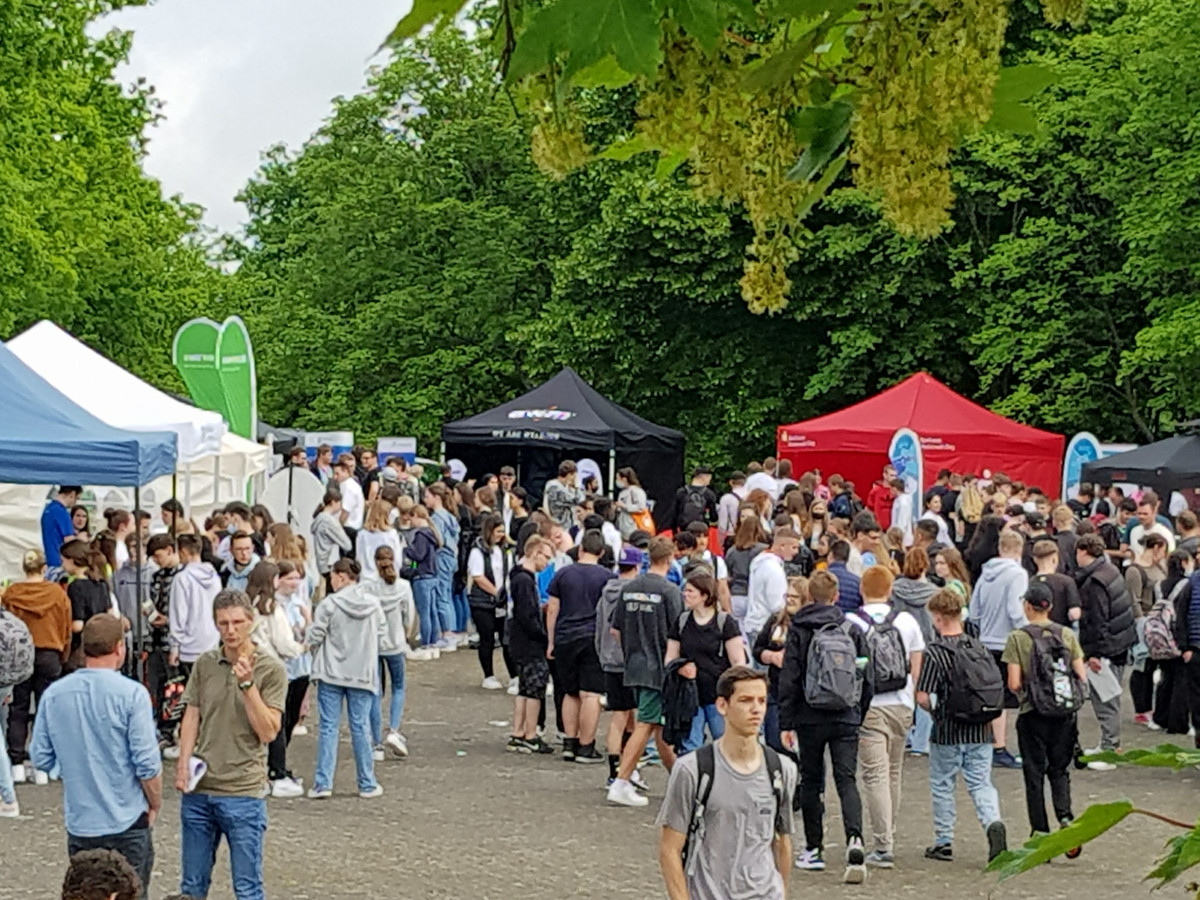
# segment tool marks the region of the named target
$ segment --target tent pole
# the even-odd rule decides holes
[[[446,444],[444,440],[440,444],[440,455],[439,462],[444,465],[446,461]]]
[[[608,490],[608,495],[611,499],[615,497],[615,483],[616,461],[616,453],[615,448],[610,448],[609,455]]]
[[[140,524],[136,517],[136,511],[140,509],[140,487],[136,485],[134,489],[135,527],[135,532],[137,536],[135,543],[135,595],[137,607],[135,611],[133,627],[135,644],[134,663],[133,667],[135,681],[143,682],[144,667],[142,663],[143,635],[142,621],[143,617],[142,606],[142,583],[144,550],[141,538]]]
[[[191,494],[192,484],[190,464],[185,471],[185,512],[190,519],[191,513],[192,496]]]
[[[221,506],[219,485],[220,479],[220,455],[219,453],[214,456],[214,473],[213,496],[214,508]]]
[[[293,483],[295,467],[289,459],[288,466],[288,489],[287,514],[288,524],[293,525],[298,524],[298,517],[295,516],[293,510]]]

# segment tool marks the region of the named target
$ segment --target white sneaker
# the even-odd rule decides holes
[[[287,778],[281,778],[272,782],[271,796],[277,798],[285,798],[289,799],[303,796],[304,792],[302,785],[293,779]]]
[[[850,884],[861,884],[866,880],[867,874],[863,841],[860,837],[852,837],[848,843],[845,860],[846,864],[843,877],[843,883]]]
[[[629,779],[631,784],[638,790],[644,792],[648,792],[650,789],[649,785],[645,780],[640,772],[635,767],[635,769]]]
[[[503,689],[503,686],[499,680],[494,676],[489,676],[482,680],[482,688],[488,690],[499,690]]]
[[[444,652],[449,653],[458,651],[458,642],[451,639],[445,638],[438,641],[436,645],[439,652]]]
[[[42,786],[48,785],[49,781],[48,774],[39,769],[31,768],[32,780],[35,785]]]
[[[646,807],[649,803],[649,799],[639,794],[630,782],[617,779],[609,788],[607,794],[607,802],[615,804],[632,807]]]
[[[299,724],[295,726],[293,732],[293,736],[308,736],[308,730],[305,724]]]
[[[795,858],[795,868],[805,871],[824,871],[826,867],[821,849],[805,849]]]
[[[315,786],[308,790],[306,795],[308,799],[318,800],[321,799],[329,799],[332,795],[332,790],[327,788],[320,789]]]
[[[386,755],[383,746],[381,745],[372,749],[372,757],[374,762],[381,762],[385,761]]]
[[[373,799],[382,796],[384,792],[383,788],[377,783],[373,788],[367,791],[360,791],[358,796],[362,799]]]
[[[180,757],[180,749],[178,745],[168,745],[162,749],[162,758],[169,760],[178,760]]]
[[[508,685],[506,691],[508,695],[513,696],[517,696],[519,689],[518,684],[514,678]]]
[[[1163,731],[1162,727],[1152,720],[1150,720],[1146,726],[1149,730],[1154,732]]]
[[[1087,763],[1087,769],[1094,771],[1111,771],[1117,768],[1116,764],[1100,761],[1094,761]]]
[[[14,784],[26,784],[28,779],[26,767],[22,764],[12,765],[12,776]]]
[[[15,800],[11,803],[6,803],[0,800],[0,818],[17,818],[20,814],[19,803]]]
[[[406,758],[408,755],[408,750],[406,742],[402,736],[398,732],[392,731],[386,735],[384,742],[387,747],[391,749],[394,754],[397,758]]]

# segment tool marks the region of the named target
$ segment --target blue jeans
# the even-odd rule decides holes
[[[230,797],[191,792],[181,796],[181,855],[182,859],[181,894],[199,898],[207,897],[210,888],[212,871],[221,837],[225,837],[229,846],[231,873],[235,900],[265,900],[262,869],[264,836],[267,826],[266,800],[252,797]]]
[[[452,598],[455,626],[454,630],[458,633],[466,633],[471,616],[469,603],[465,589],[453,589]]]
[[[386,667],[391,685],[391,698],[389,714],[389,730],[399,731],[401,726],[405,697],[405,676],[406,666],[404,653],[379,656],[381,668]],[[370,713],[373,743],[377,745],[381,744],[383,739],[382,712],[382,701],[384,686],[381,676],[379,691],[372,696]]]
[[[915,753],[930,754],[930,742],[933,724],[931,714],[920,707],[916,707],[913,726],[909,731],[909,749]]]
[[[725,729],[724,719],[719,713],[715,704],[700,706],[692,721],[690,732],[681,743],[680,752],[687,753],[694,751],[704,744],[705,724],[707,724],[711,739],[715,741],[723,736]]]
[[[435,576],[415,579],[411,582],[420,625],[420,646],[428,646],[436,643],[442,637],[436,608],[437,596],[437,578]]]
[[[0,802],[11,803],[16,801],[11,762],[7,753],[0,746]],[[6,746],[9,703],[13,693],[12,686],[0,688],[0,742]]]
[[[318,681],[319,728],[316,771],[314,775],[314,788],[331,790],[337,761],[339,731],[343,698],[346,703],[359,792],[373,790],[376,785],[373,766],[372,747],[369,721],[372,699],[376,694],[368,689],[349,688]]]
[[[457,554],[445,548],[440,548],[437,554],[437,587],[436,610],[441,632],[445,633],[457,631],[455,609],[453,598],[453,582],[457,567]]]
[[[983,744],[930,744],[929,775],[936,845],[952,845],[956,815],[955,796],[957,776],[961,772],[981,824],[984,828],[1000,819],[999,795],[991,781],[993,758],[993,747],[990,742]]]

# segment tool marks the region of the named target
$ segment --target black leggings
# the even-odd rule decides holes
[[[60,651],[39,648],[35,650],[33,674],[29,678],[14,687],[9,712],[7,730],[7,750],[12,766],[21,764],[27,759],[26,744],[34,717],[31,713],[31,700],[40,705],[42,696],[47,687],[61,676],[63,668]]]
[[[484,678],[494,677],[493,656],[498,636],[506,669],[510,679],[516,676],[517,672],[509,652],[507,641],[504,635],[505,618],[496,616],[494,610],[471,606],[470,612],[479,636],[478,655]]]
[[[281,727],[275,738],[268,746],[268,759],[269,779],[274,780],[291,776],[287,766],[286,749],[290,742],[295,727],[298,722],[301,708],[309,686],[309,676],[303,676],[289,681]]]

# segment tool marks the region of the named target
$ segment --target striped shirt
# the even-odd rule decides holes
[[[933,705],[932,715],[934,723],[932,738],[933,743],[944,745],[965,744],[992,744],[991,723],[966,724],[947,717],[939,707],[938,698],[945,695],[950,682],[953,665],[952,652],[946,645],[956,645],[961,639],[962,635],[940,637],[927,645],[916,689],[918,693],[926,693],[930,695]]]

